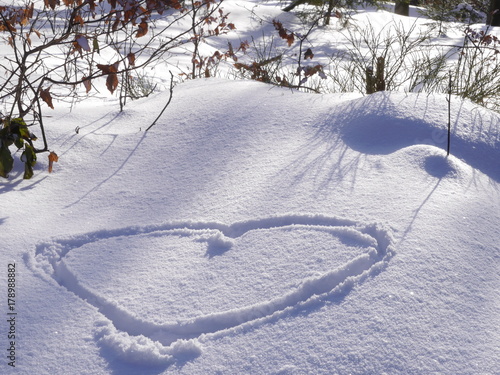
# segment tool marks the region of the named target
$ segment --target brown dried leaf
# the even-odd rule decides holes
[[[280,21],[273,20],[273,24],[278,33],[281,38],[287,41],[288,46],[292,45],[294,41],[294,36],[293,32],[290,32],[290,34],[288,34],[286,29],[285,29]]]
[[[42,89],[40,91],[40,96],[43,101],[52,109],[54,109],[53,103],[52,102],[52,98],[50,92],[49,93],[50,88],[50,87],[44,90],[45,89]]]
[[[101,70],[104,73],[102,74],[107,74],[116,73],[118,69],[119,63],[120,62],[116,62],[113,64],[105,65],[101,64],[97,64],[97,68]]]
[[[177,0],[167,0],[166,3],[167,6],[173,8],[177,10],[182,9],[183,5],[183,3],[181,1]]]
[[[112,94],[118,86],[118,78],[116,73],[112,73],[110,74],[109,74],[106,81],[106,85],[108,89]]]
[[[14,33],[16,33],[17,30],[16,29],[11,22],[6,20],[1,24],[0,25],[0,31],[8,31]]]
[[[108,89],[112,94],[118,86],[118,78],[116,73],[117,73],[119,65],[119,61],[118,61],[113,64],[108,65],[98,64],[97,63],[97,68],[101,70],[107,77],[106,84]]]
[[[59,0],[45,0],[44,3],[45,1],[45,6],[47,6],[54,10],[57,5],[59,5]]]
[[[28,25],[30,20],[27,15],[28,14],[24,14],[20,22],[21,25],[24,26]]]
[[[121,19],[121,12],[117,12],[117,17],[114,23],[113,22],[112,30],[117,32],[118,28],[122,22]]]
[[[86,93],[88,93],[91,89],[91,80],[86,77],[83,77],[83,85],[84,85],[86,89]]]
[[[96,6],[95,1],[96,0],[86,0],[87,3],[91,12],[94,13],[95,11]],[[80,5],[82,4],[77,4]]]
[[[49,164],[48,168],[48,172],[51,173],[53,169],[53,162],[58,162],[58,155],[54,152],[51,151],[48,156]]]
[[[76,52],[77,52],[81,55],[79,56],[83,56],[82,49],[80,45],[75,41],[72,43],[73,49],[71,50],[71,54],[75,53]]]
[[[28,9],[26,9],[26,17],[30,19],[33,18],[34,10],[34,2],[30,5],[32,6]]]
[[[312,48],[308,48],[305,53],[304,55],[304,59],[307,60],[308,58],[312,60],[314,56],[314,54],[311,49]]]
[[[144,36],[148,33],[148,25],[144,18],[141,23],[138,25],[138,29],[136,33],[136,38],[138,38]]]
[[[131,52],[127,55],[127,58],[129,62],[130,65],[133,66],[135,65],[135,54]]]
[[[84,21],[82,17],[79,14],[75,16],[74,21],[75,23],[79,23],[81,27],[82,26],[84,25]]]

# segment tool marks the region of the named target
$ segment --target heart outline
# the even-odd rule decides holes
[[[139,342],[146,340],[159,356],[169,363],[190,353],[195,356],[200,354],[199,346],[193,344],[192,339],[196,340],[223,335],[235,329],[260,324],[268,320],[278,318],[291,310],[300,308],[360,282],[370,274],[380,271],[395,253],[391,231],[377,223],[366,224],[352,220],[320,215],[288,214],[236,222],[230,225],[217,222],[189,221],[180,221],[156,225],[128,227],[114,230],[102,230],[68,238],[62,238],[38,244],[34,254],[28,254],[27,264],[34,271],[69,291],[96,308],[108,321],[107,325],[101,321],[98,336],[100,340],[109,341],[111,336],[115,339],[124,338],[128,341],[133,337]],[[259,303],[235,309],[199,316],[175,323],[159,324],[143,320],[135,316],[112,301],[97,295],[81,284],[77,277],[70,271],[64,261],[65,256],[72,250],[89,243],[111,238],[165,232],[192,235],[197,232],[211,230],[220,231],[226,238],[235,239],[250,231],[287,227],[330,230],[340,230],[371,237],[376,246],[339,267],[313,278],[306,279],[295,289],[278,297]],[[112,346],[123,348],[122,342]]]

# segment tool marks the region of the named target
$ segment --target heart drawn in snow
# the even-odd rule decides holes
[[[378,225],[318,215],[285,215],[239,222],[228,225],[215,222],[180,222],[144,227],[131,227],[118,230],[93,232],[80,236],[40,244],[29,261],[31,269],[49,276],[62,286],[97,308],[106,318],[100,324],[98,340],[122,353],[128,360],[169,363],[178,358],[199,354],[199,340],[222,335],[237,327],[248,325],[256,326],[332,294],[361,281],[365,276],[382,268],[394,253],[390,231]]]

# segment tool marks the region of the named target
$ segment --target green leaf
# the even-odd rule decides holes
[[[33,167],[35,166],[36,162],[36,154],[33,147],[29,144],[25,144],[25,150],[21,156],[21,160],[25,162],[25,168],[24,179],[30,179],[33,175]]]
[[[17,134],[21,136],[25,135],[27,132],[29,135],[29,131],[27,130],[27,126],[23,119],[21,118],[15,118],[10,121],[10,122],[9,126],[12,133]]]
[[[0,142],[4,142],[2,143],[7,147],[13,144],[15,135],[11,134],[11,129],[9,125],[10,121],[6,119],[4,123],[4,127],[0,130]]]
[[[100,54],[100,50],[99,45],[97,38],[94,38],[93,41],[93,51],[98,53],[99,54]]]
[[[24,140],[21,138],[16,137],[16,138],[14,142],[15,146],[19,149],[23,147],[24,145]]]
[[[30,139],[30,134],[28,129],[26,125],[20,125],[17,129],[17,133],[18,133],[20,137],[27,139]]]
[[[1,145],[0,150],[0,176],[6,178],[8,178],[8,173],[12,170],[13,166],[13,159],[10,152],[9,148],[2,142],[0,141]]]
[[[25,122],[22,118],[15,118],[10,121],[10,126],[22,126],[26,127],[27,126]]]
[[[36,163],[37,158],[34,149],[31,145],[27,144],[25,144],[25,150],[22,155],[21,158],[22,160],[24,155],[25,160],[24,161],[32,166],[34,166]]]
[[[0,138],[1,141],[3,141],[3,145],[4,143],[5,147],[7,147],[11,146],[14,142],[15,138],[16,140],[15,136],[10,135],[12,136],[2,139]]]
[[[27,163],[25,163],[25,172],[23,178],[25,179],[29,179],[34,175],[33,168],[32,166]]]
[[[5,138],[9,136],[10,134],[10,128],[6,126],[1,129],[0,130],[0,138]]]

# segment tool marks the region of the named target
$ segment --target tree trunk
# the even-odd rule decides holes
[[[386,90],[385,73],[385,57],[378,57],[376,63],[376,70],[374,73],[373,67],[367,67],[365,71],[366,77],[366,93],[369,94],[373,94],[373,93]]]
[[[291,4],[284,8],[283,7],[283,11],[288,12],[294,9],[297,6],[306,3],[306,0],[293,0]]]
[[[493,26],[500,26],[500,0],[490,0],[490,4],[489,11],[487,17],[487,24]]]
[[[408,16],[409,16],[409,1],[407,0],[396,0],[395,3],[395,13],[399,15]]]
[[[327,13],[325,19],[325,25],[330,25],[331,14],[333,11],[334,5],[334,0],[328,0],[328,8]]]

